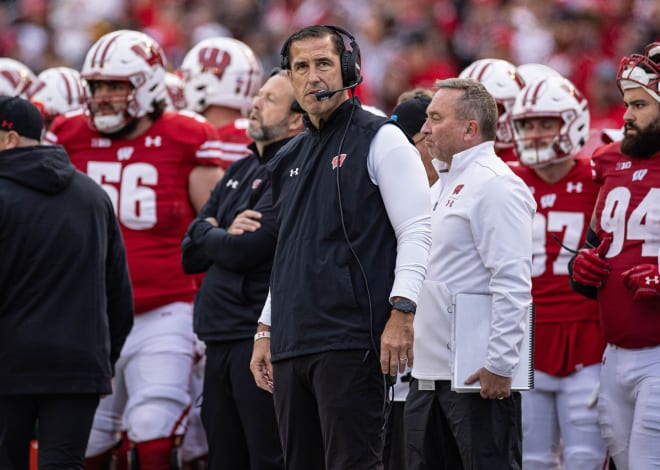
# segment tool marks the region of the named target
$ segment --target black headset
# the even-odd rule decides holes
[[[361,57],[359,47],[354,36],[344,29],[333,25],[320,25],[330,30],[340,37],[343,43],[342,35],[349,39],[350,50],[344,50],[341,54],[341,68],[343,87],[350,87],[361,82],[360,61]],[[299,32],[297,32],[287,38],[280,52],[281,58],[281,69],[290,69],[291,65],[289,59],[289,50],[291,42],[298,39],[297,36]]]

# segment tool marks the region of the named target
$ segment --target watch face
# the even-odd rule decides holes
[[[412,301],[406,300],[401,300],[394,302],[392,306],[393,308],[405,313],[414,313],[416,309],[416,308]]]

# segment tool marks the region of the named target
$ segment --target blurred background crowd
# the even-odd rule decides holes
[[[364,82],[359,93],[364,102],[391,113],[401,92],[416,87],[431,87],[435,80],[454,76],[476,59],[488,57],[506,59],[514,64],[543,63],[554,68],[585,93],[591,104],[592,128],[618,127],[622,113],[620,96],[614,81],[619,59],[660,37],[660,0],[271,0],[0,0],[0,56],[15,58],[29,66],[36,73],[53,66],[68,66],[79,70],[87,50],[103,33],[122,28],[140,30],[155,38],[166,51],[170,70],[176,69],[189,49],[202,39],[214,36],[232,36],[247,43],[261,59],[266,71],[279,63],[279,47],[291,32],[305,25],[317,23],[335,24],[352,31],[362,50]]]

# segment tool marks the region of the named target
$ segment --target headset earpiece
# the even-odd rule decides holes
[[[342,53],[340,58],[343,86],[347,87],[361,83],[360,60],[360,49],[354,36],[344,29],[336,26],[328,25],[322,25],[326,28],[331,30],[343,40],[342,35],[349,39],[350,50],[345,49]],[[286,70],[290,69],[289,54],[289,47],[293,36],[289,36],[282,47],[280,54],[281,62],[280,64],[281,68]]]
[[[342,53],[341,57],[342,79],[344,87],[348,87],[361,82],[360,67],[360,49],[354,36],[344,29],[336,26],[328,25],[323,25],[332,30],[341,37],[342,35],[348,38],[349,42],[350,50],[345,49]]]

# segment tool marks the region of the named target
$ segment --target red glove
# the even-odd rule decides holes
[[[642,264],[634,267],[622,273],[624,283],[633,293],[633,301],[649,300],[654,298],[660,296],[660,274],[657,265],[647,264]]]
[[[580,284],[599,288],[609,276],[611,269],[611,264],[603,258],[609,249],[612,240],[612,236],[605,236],[597,248],[580,250],[574,259],[572,276],[574,281]]]

